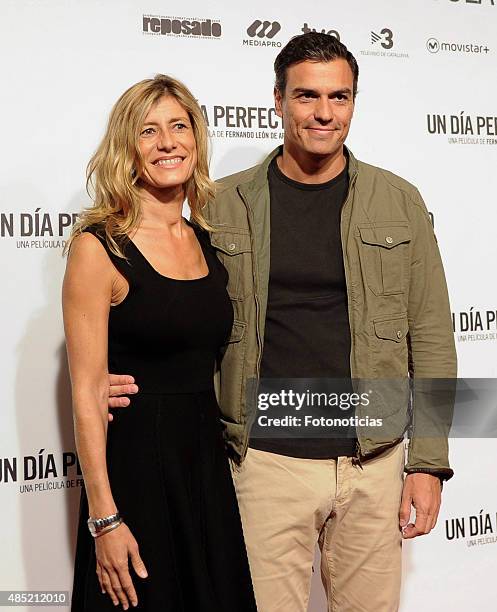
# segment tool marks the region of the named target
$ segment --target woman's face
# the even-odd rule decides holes
[[[143,160],[143,169],[140,180],[148,186],[160,190],[170,190],[175,191],[186,183],[191,176],[197,163],[197,154],[196,143],[192,125],[187,112],[172,95],[164,95],[150,110],[140,131],[139,147]]]

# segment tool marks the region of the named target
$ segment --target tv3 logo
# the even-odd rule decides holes
[[[371,45],[381,41],[381,46],[385,49],[391,49],[394,44],[393,37],[393,33],[389,28],[385,28],[378,34],[371,30]]]

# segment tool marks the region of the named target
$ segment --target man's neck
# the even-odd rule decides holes
[[[284,175],[293,180],[298,182],[312,184],[318,184],[328,182],[340,174],[346,166],[346,159],[343,146],[334,155],[326,156],[295,155],[288,149],[284,145],[282,155],[277,157],[277,163],[280,170]]]

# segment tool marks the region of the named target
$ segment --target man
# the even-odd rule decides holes
[[[252,378],[407,379],[409,371],[416,379],[456,377],[456,361],[448,298],[441,260],[427,210],[416,188],[395,175],[356,160],[344,145],[353,115],[359,70],[353,55],[333,36],[313,32],[293,38],[276,57],[275,107],[285,126],[284,145],[271,153],[262,164],[219,181],[216,201],[207,207],[206,216],[215,230],[210,237],[229,273],[228,288],[235,312],[235,325],[219,371],[219,401],[226,429],[226,441],[237,465],[233,471],[258,607],[261,612],[305,612],[308,602],[315,545],[318,541],[322,553],[321,572],[331,611],[391,612],[399,608],[402,539],[429,533],[436,523],[441,497],[441,480],[451,478],[446,437],[412,437],[406,464],[401,433],[390,437],[370,436],[359,430],[351,437],[335,439],[267,439],[251,436],[247,381]],[[435,409],[429,392],[413,402],[414,416]],[[406,417],[408,406],[390,406]],[[409,522],[411,505],[416,509],[415,523]],[[116,385],[113,394],[128,390]]]

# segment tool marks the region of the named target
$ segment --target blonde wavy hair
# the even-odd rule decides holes
[[[201,109],[189,89],[181,82],[167,75],[159,74],[152,79],[145,79],[135,84],[123,93],[111,111],[105,135],[87,167],[86,189],[94,204],[82,212],[74,226],[65,248],[67,254],[74,238],[91,225],[100,225],[109,247],[117,256],[124,257],[119,241],[137,227],[141,216],[140,191],[137,183],[143,171],[143,161],[139,148],[139,137],[146,117],[152,107],[163,95],[173,96],[187,112],[191,121],[197,149],[197,163],[192,175],[185,185],[184,191],[191,211],[192,220],[205,229],[212,230],[202,214],[202,208],[215,194],[215,183],[209,178],[208,159],[208,140],[207,127]]]

